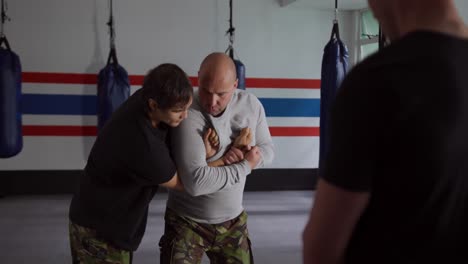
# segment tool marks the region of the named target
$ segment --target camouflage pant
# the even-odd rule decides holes
[[[159,243],[161,255],[160,256],[160,264],[200,264],[204,253],[206,253],[211,263],[216,264],[236,263],[237,264],[253,264],[253,257],[247,227],[247,214],[244,212],[234,219],[218,224],[207,224],[199,223],[182,216],[167,208],[165,216],[165,232]]]
[[[118,249],[101,240],[96,237],[96,233],[94,230],[77,225],[70,221],[69,226],[69,235],[73,264],[132,264],[132,252],[124,250]]]

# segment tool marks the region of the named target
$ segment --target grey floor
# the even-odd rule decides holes
[[[68,220],[67,216],[70,196],[13,196],[0,199],[0,263],[5,264],[39,263],[56,264],[71,263],[68,240]],[[301,233],[306,221],[313,197],[313,192],[301,191],[288,191],[284,192],[247,192],[244,196],[244,205],[249,215],[249,229],[253,245],[254,257],[256,263],[280,264],[301,263]],[[134,264],[159,263],[159,254],[157,243],[163,231],[163,216],[166,194],[157,194],[150,208],[150,215],[146,233],[140,246],[134,256]],[[205,255],[203,263],[209,263]]]

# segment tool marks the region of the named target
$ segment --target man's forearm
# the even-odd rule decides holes
[[[250,166],[246,160],[244,160],[239,163],[227,166],[215,167],[206,166],[200,167],[185,173],[189,173],[183,179],[183,181],[186,192],[193,196],[205,195],[219,191],[223,189],[230,188],[237,184],[251,172]]]

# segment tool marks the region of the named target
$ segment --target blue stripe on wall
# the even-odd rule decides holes
[[[96,115],[96,96],[92,95],[56,95],[34,94],[23,94],[22,100],[23,114],[66,115]],[[320,111],[320,99],[314,99],[266,98],[259,98],[264,107],[268,117],[319,117]]]
[[[259,98],[265,109],[266,115],[269,117],[320,117],[320,99],[308,99],[274,98]]]
[[[22,99],[22,104],[23,114],[36,114],[59,115],[96,115],[96,103],[97,97],[93,95],[57,95],[35,94],[23,94]]]

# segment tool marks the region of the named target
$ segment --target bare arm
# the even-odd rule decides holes
[[[370,192],[353,192],[345,190],[320,179],[318,183],[315,197],[315,201],[307,224],[303,233],[303,264],[332,264],[343,263],[345,252],[353,231],[357,223],[368,203],[370,195]]]
[[[160,184],[160,186],[170,189],[172,189],[178,191],[184,191],[184,187],[182,183],[182,182],[177,174],[177,172],[170,180],[164,183]]]

